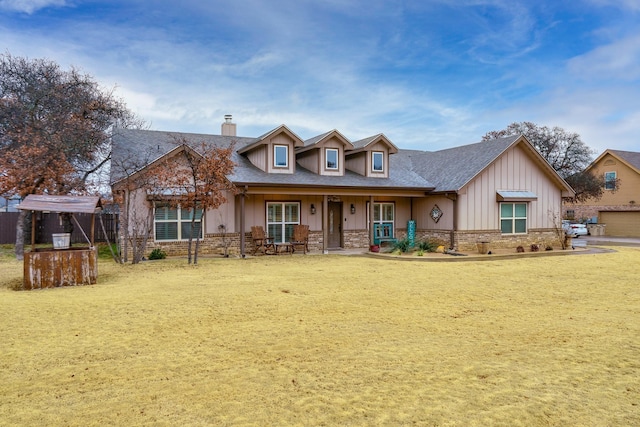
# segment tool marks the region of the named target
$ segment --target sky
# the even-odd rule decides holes
[[[640,0],[235,0],[229,1],[205,0],[0,0],[0,54],[54,60],[64,69],[75,67],[90,75],[106,89],[113,91],[154,130],[218,134],[225,114],[232,114],[239,136],[257,137],[284,123],[304,140],[335,129],[352,141],[383,133],[399,148],[433,151],[480,141],[485,133],[506,128],[510,123],[525,121],[578,133],[596,156],[608,148],[640,152]]]

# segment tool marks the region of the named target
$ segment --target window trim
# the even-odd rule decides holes
[[[340,170],[339,169],[340,165],[339,158],[339,150],[336,148],[325,148],[325,170],[334,171]],[[335,167],[330,167],[329,164],[328,154],[330,151],[335,153]]]
[[[528,234],[528,229],[529,221],[528,217],[529,211],[529,202],[520,202],[514,201],[512,202],[503,202],[499,204],[499,226],[502,235],[521,235]],[[524,205],[526,211],[524,217],[516,216],[516,212],[515,209],[516,205]],[[511,223],[511,232],[506,233],[502,231],[502,222],[510,219]],[[524,219],[525,223],[525,230],[522,232],[516,232],[516,220],[522,220]],[[511,216],[507,217],[503,217],[503,211],[502,209],[503,205],[512,205],[512,209]]]
[[[374,210],[376,205],[380,206],[380,219],[375,221],[375,215],[373,221],[370,221],[370,203],[368,200],[366,204],[367,212],[367,224],[373,223],[374,224],[391,224],[392,230],[395,235],[395,221],[396,215],[395,202],[373,202]],[[393,218],[392,220],[382,219],[383,205],[392,205]]]
[[[377,173],[385,172],[384,152],[382,151],[372,151],[371,154],[371,171]],[[381,159],[381,168],[376,170],[375,165],[376,164],[375,160],[376,155],[380,155]]]
[[[165,202],[154,202],[153,209],[153,236],[154,242],[177,242],[188,241],[189,237],[183,238],[182,235],[182,224],[191,224],[191,219],[187,217],[188,218],[183,219],[183,210],[180,206],[176,207],[171,207],[169,203]],[[176,223],[177,230],[176,234],[178,239],[158,239],[156,224],[160,223]],[[159,207],[162,208],[166,207],[176,210],[176,219],[166,220],[158,220],[156,217],[156,211]],[[195,222],[200,224],[200,234],[199,239],[203,241],[204,237],[205,219],[203,215],[200,219],[196,219]],[[195,235],[193,239],[196,239]]]
[[[617,172],[615,171],[608,171],[604,173],[604,189],[607,190],[612,191],[616,189]],[[608,174],[613,174],[613,179],[608,179],[607,175],[610,175]]]
[[[273,146],[273,167],[276,168],[288,168],[289,166],[289,153],[288,155],[289,149],[289,145],[275,144]],[[279,148],[284,148],[285,160],[285,161],[284,165],[276,163],[278,158],[277,153]]]
[[[301,222],[301,201],[267,201],[265,207],[265,218],[266,230],[269,237],[276,238],[269,233],[270,225],[281,225],[281,233],[282,241],[273,241],[276,243],[282,243],[287,241],[287,226],[299,225]],[[283,214],[281,222],[269,222],[269,205],[281,205]],[[286,216],[285,214],[287,205],[297,205],[297,221],[286,221]]]

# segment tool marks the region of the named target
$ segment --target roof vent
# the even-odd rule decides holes
[[[221,134],[224,136],[236,136],[236,126],[237,125],[232,122],[232,115],[227,113],[224,117],[225,121],[221,126]]]

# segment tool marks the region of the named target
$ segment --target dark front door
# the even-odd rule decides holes
[[[340,248],[342,245],[342,202],[328,202],[328,241],[327,248],[330,249]]]

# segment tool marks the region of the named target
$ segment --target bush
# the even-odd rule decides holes
[[[151,252],[149,256],[149,260],[152,260],[165,259],[167,255],[166,252],[159,248],[154,248]]]
[[[411,249],[410,240],[405,238],[406,239],[399,240],[395,243],[393,247],[392,252],[396,252],[397,251],[401,253],[406,253]]]
[[[435,252],[438,246],[438,244],[430,241],[421,241],[417,243],[417,248],[422,251],[425,252]]]

